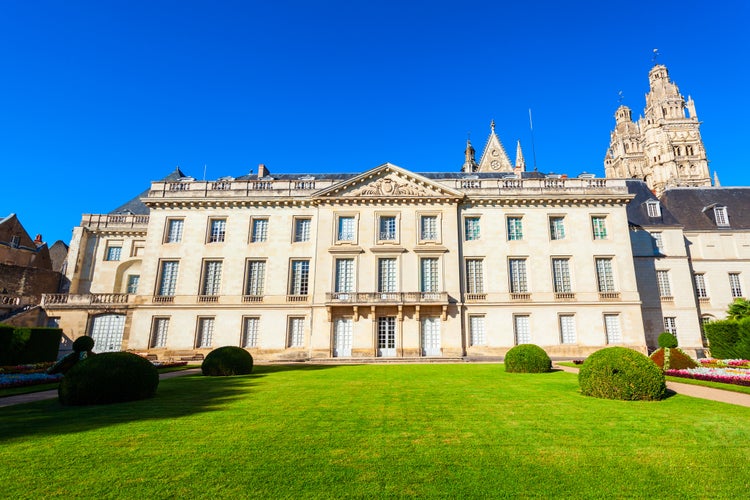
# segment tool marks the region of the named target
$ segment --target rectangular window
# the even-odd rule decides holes
[[[107,247],[105,259],[107,261],[120,261],[121,257],[122,247],[120,246],[116,246],[112,245]]]
[[[169,318],[154,318],[153,320],[151,337],[150,348],[161,348],[166,347],[167,336],[169,323]]]
[[[246,348],[254,348],[259,346],[259,317],[245,317],[243,323],[243,330],[242,345]]]
[[[162,261],[161,266],[158,290],[157,296],[174,296],[175,294],[177,277],[179,268],[179,261]]]
[[[20,245],[20,236],[16,235],[12,235],[14,236],[11,236],[10,244],[11,248],[18,248]]]
[[[290,317],[288,324],[288,336],[287,347],[304,347],[304,317]]]
[[[381,216],[379,219],[379,240],[389,241],[393,241],[397,240],[397,233],[396,216]]]
[[[602,216],[592,216],[591,221],[592,219],[593,237],[596,240],[600,240],[607,239],[606,217]]]
[[[699,299],[704,298],[704,299],[709,297],[706,286],[705,275],[701,273],[702,274],[694,274],[694,280],[695,284],[696,294]]]
[[[740,277],[740,273],[728,273],[732,299],[733,298],[742,298],[743,294],[741,282]]]
[[[525,315],[513,315],[514,327],[514,331],[516,344],[527,344],[531,343],[530,320],[529,316]]]
[[[309,290],[309,260],[292,260],[290,264],[291,268],[291,272],[289,294],[292,295],[307,295]]]
[[[245,296],[254,296],[258,297],[264,295],[264,287],[266,266],[266,262],[261,260],[248,260],[246,267],[246,277]]]
[[[425,215],[420,217],[420,239],[427,241],[439,241],[438,232],[438,217],[434,215]]]
[[[526,259],[509,259],[510,292],[513,293],[528,293],[528,286],[526,268]]]
[[[211,243],[217,243],[224,242],[225,238],[226,226],[226,219],[210,219],[210,224],[208,242]]]
[[[268,219],[253,219],[251,227],[251,242],[257,243],[258,242],[265,242],[267,238],[268,224]]]
[[[598,288],[599,292],[616,292],[615,288],[612,264],[612,258],[595,258],[597,276]]]
[[[138,275],[128,275],[127,282],[127,294],[135,294],[137,293],[140,276]]]
[[[351,216],[340,216],[338,219],[338,228],[337,241],[347,241],[351,242],[355,241],[355,217]]]
[[[294,242],[302,242],[309,241],[310,237],[311,225],[311,219],[307,218],[296,218],[294,225]]]
[[[167,219],[167,229],[165,237],[165,243],[176,243],[181,242],[184,228],[184,219]]]
[[[220,295],[220,290],[222,270],[222,261],[204,261],[202,281],[201,295],[206,296],[213,296]]]
[[[569,259],[565,258],[552,258],[553,278],[554,293],[568,293],[572,292],[571,279],[570,274]]]
[[[565,238],[564,217],[550,217],[549,221],[550,227],[550,240],[561,240]]]
[[[485,317],[477,315],[470,315],[469,318],[470,342],[471,346],[478,345],[486,345],[485,322]]]
[[[730,225],[728,219],[727,208],[722,206],[723,207],[714,207],[714,214],[717,227],[727,227]]]
[[[615,314],[605,314],[604,319],[607,344],[617,344],[622,342],[622,339],[619,315]]]
[[[350,258],[336,259],[335,292],[342,293],[354,292],[354,259]]]
[[[663,253],[664,248],[663,247],[663,240],[661,232],[655,232],[650,234],[653,238],[654,253],[658,255],[659,254]]]
[[[483,284],[483,259],[466,259],[466,292],[478,294],[484,293]]]
[[[663,270],[656,270],[658,288],[660,297],[664,298],[668,297],[672,297],[670,280],[669,275],[669,271]]]
[[[523,240],[522,217],[507,217],[507,230],[508,240],[512,241],[517,240]]]
[[[661,211],[659,202],[653,200],[646,202],[646,204],[648,217],[653,218],[661,217]]]
[[[378,292],[383,293],[393,293],[397,292],[397,265],[396,267],[397,262],[395,258],[380,258],[378,261]]]
[[[421,292],[439,292],[438,258],[422,258],[420,263],[421,265],[421,281],[420,286]]]
[[[673,335],[677,335],[676,321],[676,317],[664,317],[664,331],[665,331],[672,334]]]
[[[198,318],[198,328],[196,342],[196,348],[210,348],[212,345],[212,341],[214,330],[214,318],[211,317]]]
[[[576,338],[575,319],[574,315],[560,315],[559,320],[561,343],[566,344],[576,344]]]
[[[464,221],[465,229],[465,238],[467,241],[476,240],[480,239],[480,217],[466,217]]]

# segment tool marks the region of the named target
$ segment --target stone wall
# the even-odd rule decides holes
[[[0,264],[0,292],[7,291],[7,295],[34,297],[37,301],[41,299],[41,294],[46,293],[57,293],[61,278],[61,273],[50,270],[4,264]]]

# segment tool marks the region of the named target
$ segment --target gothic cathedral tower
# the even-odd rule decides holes
[[[631,110],[626,106],[620,106],[615,113],[616,127],[611,133],[611,142],[604,161],[606,178],[642,178],[658,197],[667,187],[682,186],[711,186],[707,158],[699,130],[700,124],[697,117],[693,100],[689,96],[686,102],[675,84],[669,80],[667,68],[662,65],[655,65],[649,73],[650,90],[646,97],[646,105],[643,116],[636,122],[632,121]]]

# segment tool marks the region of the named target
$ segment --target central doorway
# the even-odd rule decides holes
[[[422,321],[422,346],[423,356],[440,356],[441,352],[440,331],[441,321],[439,317],[425,317]]]
[[[396,317],[392,316],[378,318],[378,344],[377,355],[381,357],[396,357]]]
[[[334,326],[334,344],[333,357],[350,357],[352,354],[352,318],[336,318]]]

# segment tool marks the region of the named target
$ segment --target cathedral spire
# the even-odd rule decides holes
[[[526,166],[525,161],[522,150],[520,140],[518,140],[517,143],[515,170],[521,172],[525,171]]]

